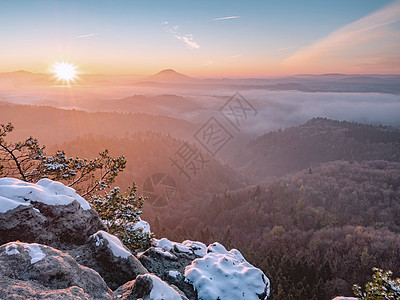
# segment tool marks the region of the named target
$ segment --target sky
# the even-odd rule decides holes
[[[81,73],[122,74],[153,74],[163,69],[170,68],[192,76],[217,77],[246,77],[277,76],[309,73],[316,74],[329,73],[400,74],[400,0],[337,0],[333,1],[311,0],[256,0],[206,1],[161,0],[157,1],[117,0],[63,0],[0,0],[0,73],[21,70],[47,73],[55,62],[66,61],[75,64]]]

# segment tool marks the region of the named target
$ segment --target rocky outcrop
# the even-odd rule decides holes
[[[194,260],[190,265],[185,268],[185,277],[194,287],[198,293],[199,299],[238,299],[242,298],[248,300],[267,299],[270,293],[270,284],[269,280],[261,270],[249,264],[238,250],[234,249],[227,251],[224,246],[218,243],[213,243],[207,247],[207,253],[204,257]]]
[[[149,273],[146,269],[138,260],[121,242],[117,237],[108,233],[103,231],[100,231],[89,237],[85,245],[78,247],[74,247],[66,251],[74,257],[78,263],[91,268],[98,272],[103,278],[111,289],[115,290],[120,286],[127,282],[135,279],[139,275]]]
[[[0,178],[0,198],[1,203],[0,212],[0,244],[18,240],[30,243],[34,242],[43,244],[58,248],[68,247],[72,245],[77,245],[84,244],[89,236],[100,230],[108,230],[102,222],[95,211],[91,209],[88,203],[71,188],[67,187],[61,183],[45,179],[40,180],[37,184],[27,183],[16,179],[6,178]]]
[[[238,250],[234,249],[227,251],[224,246],[218,243],[214,243],[208,246],[200,242],[186,241],[182,243],[172,242],[164,238],[153,242],[154,246],[150,248],[139,257],[140,262],[151,272],[170,284],[176,286],[181,290],[191,299],[244,299],[248,300],[267,299],[270,293],[270,284],[269,280],[261,270],[253,266],[247,262]]]
[[[206,245],[199,242],[186,241],[182,243],[178,243],[172,242],[165,238],[153,241],[154,246],[149,248],[149,249],[139,256],[139,260],[150,272],[155,274],[165,281],[176,286],[185,293],[186,296],[191,299],[197,299],[197,293],[194,289],[192,284],[188,283],[185,279],[184,274],[185,267],[191,264],[194,259],[204,256],[206,252]]]
[[[174,300],[189,300],[177,287],[168,284],[163,281],[158,277],[152,274],[138,276],[136,280],[129,282],[122,286],[117,290],[115,292],[116,298],[124,300],[140,300],[138,299],[147,300],[157,299]]]
[[[106,232],[107,229],[91,206],[72,189],[67,187],[61,183],[45,179],[41,180],[36,184],[27,183],[19,180],[8,178],[0,178],[0,244],[16,240],[29,243],[37,243],[52,246],[69,254],[81,265],[91,268],[99,273],[111,289],[115,289],[127,282],[135,279],[137,275],[149,273],[131,252],[125,248],[118,238]]]
[[[113,294],[99,274],[93,270],[79,265],[71,256],[53,248],[45,245],[15,242],[5,244],[0,247],[0,299],[7,299],[93,299],[106,300],[115,298]]]
[[[36,184],[32,184],[9,178],[0,178],[0,243],[4,245],[0,246],[0,299],[125,299],[141,299],[145,300],[162,299],[174,300],[221,299],[245,299],[266,299],[269,295],[269,280],[261,271],[249,264],[237,250],[227,251],[222,245],[215,243],[209,246],[199,242],[187,241],[180,243],[172,242],[167,239],[154,240],[152,246],[136,258],[115,235],[109,234],[97,214],[84,199],[73,190],[60,183],[45,179]],[[146,222],[141,220],[137,230],[151,230]]]

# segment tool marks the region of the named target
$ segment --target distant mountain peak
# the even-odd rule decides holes
[[[32,72],[29,72],[21,69],[12,73],[21,73],[28,74],[32,74]]]
[[[34,75],[36,74],[28,71],[26,71],[21,69],[21,70],[10,72],[6,73],[8,74],[21,75]]]
[[[172,69],[164,69],[157,73],[146,78],[146,80],[155,81],[186,81],[193,80],[193,78],[184,74],[178,72]]]
[[[179,74],[178,72],[173,69],[166,69],[162,70],[156,74],[166,73],[175,74]]]

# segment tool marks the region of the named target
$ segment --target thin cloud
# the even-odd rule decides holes
[[[291,69],[295,72],[299,71],[304,72],[356,72],[382,72],[389,73],[398,71],[400,67],[399,63],[400,53],[400,41],[398,37],[400,33],[400,1],[396,1],[379,10],[368,15],[333,32],[324,38],[297,52],[288,58],[283,62],[283,66]],[[387,64],[388,60],[392,60],[392,64]],[[370,68],[373,61],[374,67]]]
[[[168,25],[170,23],[168,21],[164,21],[163,23],[162,21],[162,25]]]
[[[283,51],[293,49],[299,47],[297,46],[290,46],[288,47],[280,48],[275,51]]]
[[[235,55],[226,57],[226,59],[233,59],[238,58],[242,56],[241,54],[237,54],[239,55]]]
[[[200,47],[200,46],[194,39],[192,34],[183,34],[185,35],[178,34],[179,27],[178,26],[174,26],[172,27],[166,28],[165,31],[168,32],[173,36],[178,39],[184,42],[189,48],[194,49],[199,49]]]
[[[97,36],[101,33],[92,33],[90,34],[86,34],[78,36],[78,38],[85,38]]]
[[[211,20],[213,21],[218,21],[222,20],[237,19],[241,17],[239,16],[227,16],[229,17],[225,17],[215,18]]]

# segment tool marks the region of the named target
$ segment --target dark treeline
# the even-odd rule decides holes
[[[340,160],[354,161],[377,160],[400,161],[400,131],[392,127],[368,125],[343,121],[338,121],[321,118],[315,118],[298,127],[292,127],[282,131],[270,132],[250,142],[245,150],[240,152],[233,160],[233,164],[249,175],[261,180],[268,176],[283,176],[289,172],[298,171],[306,168],[313,167],[325,162]]]

